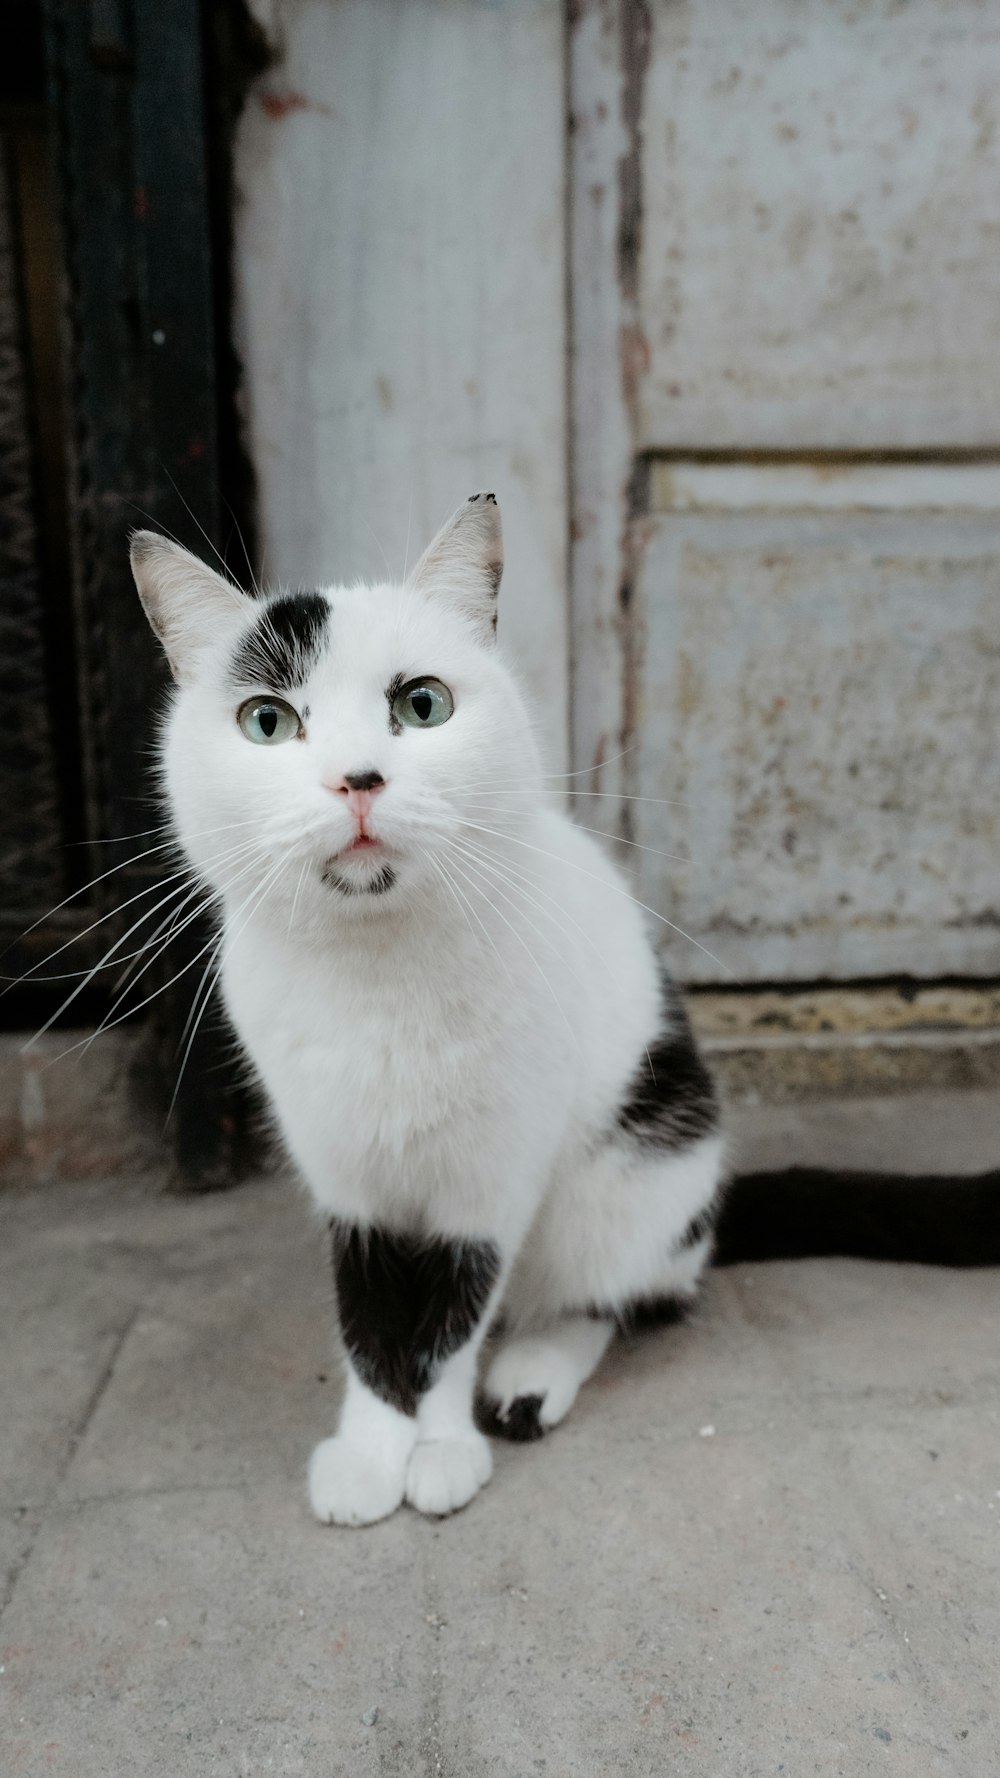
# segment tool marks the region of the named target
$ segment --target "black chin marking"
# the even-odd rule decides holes
[[[333,1267],[343,1339],[356,1373],[376,1395],[411,1416],[420,1397],[432,1386],[443,1362],[467,1342],[479,1321],[500,1271],[500,1251],[491,1239],[479,1241],[405,1235],[375,1226],[363,1229],[333,1218],[331,1225]]]
[[[280,595],[267,601],[257,621],[240,643],[232,662],[231,677],[236,685],[259,685],[275,692],[287,692],[304,683],[325,645],[331,607],[327,599],[317,591]]]
[[[347,877],[330,864],[322,872],[322,882],[347,897],[358,897],[368,895],[378,896],[384,894],[392,888],[396,881],[396,873],[390,865],[384,863],[374,875],[364,878]]]

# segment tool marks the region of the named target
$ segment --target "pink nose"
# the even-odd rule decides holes
[[[370,770],[362,773],[345,773],[339,783],[328,787],[335,794],[345,798],[348,810],[362,824],[369,816],[375,795],[385,786],[385,780],[378,771]]]

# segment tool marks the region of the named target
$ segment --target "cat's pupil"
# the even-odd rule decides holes
[[[270,737],[274,735],[277,727],[278,715],[275,709],[265,706],[258,711],[258,722],[261,730],[265,736]]]
[[[432,712],[433,702],[431,695],[425,691],[421,691],[414,694],[412,698],[412,707],[422,722],[428,720]]]

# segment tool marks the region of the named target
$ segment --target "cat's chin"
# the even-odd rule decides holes
[[[397,883],[397,871],[380,847],[372,846],[363,848],[353,847],[347,852],[336,855],[327,860],[321,872],[321,879],[324,885],[334,893],[349,899],[385,896]]]

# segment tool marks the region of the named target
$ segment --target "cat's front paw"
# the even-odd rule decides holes
[[[492,1458],[488,1442],[480,1433],[471,1430],[463,1436],[418,1442],[410,1457],[406,1477],[406,1497],[409,1503],[422,1513],[439,1516],[448,1514],[466,1505],[492,1475]]]
[[[324,1439],[315,1447],[309,1464],[308,1481],[311,1505],[317,1518],[324,1523],[358,1526],[374,1523],[395,1511],[402,1504],[406,1474],[405,1459],[393,1460],[386,1455],[377,1455],[340,1436]]]

